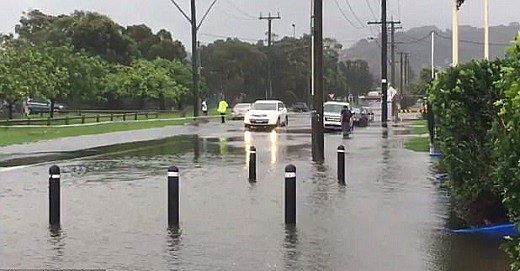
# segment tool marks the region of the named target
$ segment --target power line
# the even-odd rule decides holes
[[[249,14],[240,8],[229,0],[225,0],[226,3],[228,4],[237,11],[243,15],[253,20],[257,20],[257,17]]]
[[[202,24],[205,20],[210,12],[216,3],[217,1],[218,0],[214,0],[204,14],[202,18],[197,26],[197,30],[199,30]]]
[[[409,41],[403,42],[397,42],[400,44],[413,44],[417,43],[422,42],[431,37],[431,32],[425,35],[425,36],[418,39],[414,38],[416,37],[411,37],[406,34],[402,33],[401,34],[406,37],[413,40]]]
[[[229,17],[230,17],[236,20],[245,21],[251,21],[255,20],[256,22],[257,18],[256,17],[252,18],[247,17],[241,17],[236,14],[231,13],[224,9],[219,9],[219,11],[223,13]],[[245,15],[240,15],[243,16]]]
[[[378,20],[376,15],[375,14],[375,13],[372,8],[370,4],[369,0],[365,0],[366,3],[373,17],[376,21]]]
[[[480,42],[471,40],[459,39],[460,42],[465,43],[479,45],[484,45],[484,42]],[[511,45],[511,43],[489,43],[490,46],[507,46]],[[451,40],[452,38],[451,37],[447,37],[440,34],[436,32],[435,32],[437,37],[438,35],[440,38],[447,39]]]
[[[360,25],[364,28],[366,28],[365,24],[362,22],[356,14],[351,5],[349,1],[350,0],[344,0],[346,3],[349,9],[353,15],[354,17]]]
[[[401,13],[400,0],[397,0],[398,14],[399,20],[401,20]]]
[[[363,27],[361,27],[354,25],[354,24],[348,17],[343,10],[339,4],[337,0],[334,0],[335,3],[338,8],[338,9],[343,17],[350,25],[356,29],[363,29]]]

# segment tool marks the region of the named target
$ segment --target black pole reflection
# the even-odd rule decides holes
[[[199,162],[200,152],[200,140],[198,135],[195,135],[193,139],[193,146],[194,156],[193,161],[194,163],[198,163]]]
[[[298,233],[296,225],[285,225],[285,236],[283,245],[284,253],[284,259],[285,269],[290,270],[298,270],[296,269],[298,262],[299,255],[298,250],[298,244],[299,242],[298,237]]]
[[[172,267],[179,267],[180,265],[180,250],[182,238],[182,232],[180,228],[181,227],[169,227],[167,231],[168,236],[167,237],[167,252],[166,250],[168,256],[167,261],[169,264],[170,269],[172,269]]]
[[[65,235],[60,225],[52,225],[50,226],[49,227],[49,238],[48,240],[50,245],[52,249],[55,253],[52,257],[51,262],[55,263],[60,262],[61,262],[65,245]]]

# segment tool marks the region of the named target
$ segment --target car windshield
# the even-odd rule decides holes
[[[325,104],[324,107],[324,112],[334,113],[338,113],[339,114],[343,108],[344,105],[340,104]]]
[[[237,104],[236,103],[235,108],[240,109],[249,108],[250,106],[250,104]]]
[[[252,107],[253,110],[278,110],[275,108],[277,108],[275,103],[254,103]]]

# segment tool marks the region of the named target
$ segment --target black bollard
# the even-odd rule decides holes
[[[169,227],[175,227],[179,225],[179,170],[176,166],[172,166],[168,168],[168,223]]]
[[[338,180],[340,184],[345,185],[345,147],[342,145],[340,145],[337,149],[337,170]]]
[[[285,171],[285,224],[296,224],[296,167],[291,164],[286,166]]]
[[[60,167],[54,165],[49,168],[49,221],[50,225],[60,225]]]
[[[249,162],[249,181],[251,182],[255,182],[256,180],[256,148],[253,146],[250,147]]]

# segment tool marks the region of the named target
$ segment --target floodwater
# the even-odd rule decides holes
[[[135,143],[80,152],[53,153],[43,157],[62,160],[47,163],[40,157],[35,164],[19,167],[10,167],[24,162],[19,154],[16,161],[2,162],[0,171],[0,268],[101,268],[112,270],[336,270],[390,271],[415,270],[450,271],[508,270],[507,256],[499,249],[500,241],[471,235],[462,236],[450,234],[442,230],[449,219],[449,200],[446,193],[431,177],[435,161],[424,154],[411,152],[402,148],[403,139],[398,128],[390,127],[387,133],[377,126],[356,129],[351,139],[343,140],[336,134],[326,134],[326,163],[317,165],[310,161],[310,135],[306,132],[307,116],[291,117],[290,128],[271,132],[244,132],[239,122],[201,126],[197,135],[183,135],[141,143]],[[59,229],[48,228],[48,167],[55,163],[62,168],[62,223]],[[166,213],[166,168],[171,165],[180,167],[180,229],[168,229]],[[284,224],[284,168],[289,162],[297,166],[297,226],[288,228]],[[341,144],[347,147],[347,187],[339,186],[336,179],[336,147]],[[247,181],[247,151],[251,145],[257,147],[258,181],[252,184]]]

